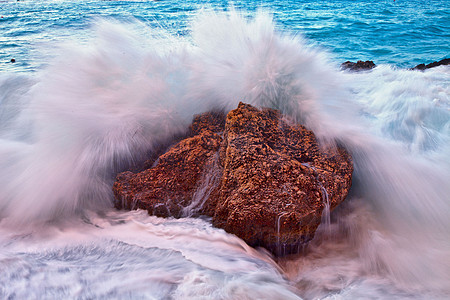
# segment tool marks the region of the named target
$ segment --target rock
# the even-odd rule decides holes
[[[218,200],[213,220],[214,225],[238,236],[252,246],[262,246],[279,255],[297,252],[300,246],[311,239],[321,220],[322,212],[328,199],[331,209],[344,200],[351,185],[351,177],[353,169],[350,155],[343,149],[329,149],[321,152],[313,133],[300,125],[289,124],[278,111],[269,109],[259,110],[249,105],[240,103],[239,107],[228,114],[224,134],[224,141],[220,150],[220,160],[223,167],[223,173]]]
[[[350,155],[343,148],[329,149],[320,149],[313,132],[300,125],[291,124],[277,110],[265,109],[261,110],[241,102],[238,108],[232,111],[226,117],[219,113],[208,113],[196,117],[191,127],[192,136],[180,142],[160,157],[156,166],[137,174],[126,172],[119,174],[113,188],[116,199],[116,207],[129,209],[140,208],[148,210],[151,215],[176,217],[202,214],[211,217],[214,225],[236,235],[254,247],[265,247],[277,255],[297,252],[299,247],[311,239],[321,221],[323,209],[327,206],[332,209],[344,200],[350,188],[353,168]]]
[[[215,159],[214,155],[219,149],[222,139],[220,136],[209,131],[205,131],[200,134],[183,140],[170,149],[168,152],[160,156],[155,166],[136,174],[129,172],[120,173],[116,178],[113,189],[116,200],[115,206],[118,208],[133,209],[139,208],[148,210],[149,214],[164,217],[181,217],[185,215],[183,209],[191,205],[194,194],[203,173],[209,164],[213,164]]]
[[[450,63],[450,58],[446,58],[440,61],[436,61],[432,63],[426,65],[424,64],[423,63],[418,65],[411,69],[414,70],[423,70],[439,66],[444,65],[449,65]]]
[[[206,130],[213,132],[219,133],[223,131],[225,126],[225,121],[226,115],[222,112],[208,112],[203,114],[195,116],[193,121],[190,127],[190,136],[194,136]]]
[[[350,61],[347,61],[341,64],[341,69],[346,70],[357,71],[374,69],[373,68],[376,66],[373,61],[366,61],[364,62],[360,60],[355,63]]]

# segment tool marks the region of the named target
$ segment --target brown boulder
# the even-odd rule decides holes
[[[300,125],[291,124],[276,110],[266,109],[260,110],[249,105],[240,103],[238,108],[228,113],[224,127],[224,117],[219,113],[209,113],[196,117],[191,128],[193,136],[180,142],[159,158],[156,166],[137,174],[125,172],[118,175],[114,188],[118,208],[144,208],[154,215],[179,217],[201,214],[213,217],[213,224],[241,238],[250,245],[265,247],[277,255],[296,252],[299,246],[311,239],[321,220],[324,207],[332,209],[346,198],[351,184],[351,177],[353,168],[350,156],[344,149],[320,149],[313,132]],[[221,136],[214,132],[223,132]]]
[[[213,220],[214,225],[238,236],[252,246],[262,246],[279,255],[296,252],[299,246],[312,238],[321,220],[322,212],[327,203],[331,209],[344,200],[351,185],[352,165],[350,156],[344,149],[320,149],[313,132],[300,125],[289,124],[278,111],[268,109],[260,110],[241,103],[237,109],[230,112],[227,117],[223,143],[220,150],[220,155],[223,173],[218,200]]]

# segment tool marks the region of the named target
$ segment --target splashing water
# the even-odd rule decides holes
[[[221,172],[222,171],[219,165],[219,157],[218,152],[207,161],[204,172],[200,181],[201,182],[194,194],[193,194],[191,203],[187,206],[182,209],[182,217],[191,217],[197,215],[199,211],[204,205],[206,201],[210,196],[214,189],[220,184]]]
[[[359,74],[344,73],[334,69],[324,54],[306,45],[304,40],[277,32],[270,14],[260,12],[250,21],[232,10],[228,13],[201,12],[192,23],[192,35],[188,38],[176,38],[138,23],[127,25],[101,21],[95,27],[96,36],[88,46],[69,45],[48,68],[31,77],[8,75],[0,76],[0,218],[1,232],[0,272],[6,280],[0,283],[0,298],[26,298],[33,294],[62,297],[144,297],[188,299],[202,296],[221,299],[288,299],[303,298],[426,297],[442,298],[449,292],[450,272],[450,204],[448,200],[450,172],[450,134],[449,67],[442,67],[424,72],[393,69],[383,65],[370,72]],[[115,173],[143,160],[148,153],[186,131],[194,114],[214,109],[234,110],[240,100],[261,107],[276,108],[315,131],[321,143],[342,144],[352,153],[355,165],[354,186],[347,202],[332,215],[326,231],[322,224],[315,239],[302,254],[278,261],[281,269],[265,253],[250,248],[238,239],[210,226],[207,222],[188,218],[177,220],[152,218],[141,212],[110,212],[112,198],[111,187]],[[136,27],[150,31],[144,36],[135,34]],[[107,284],[101,289],[98,276],[104,276]]]

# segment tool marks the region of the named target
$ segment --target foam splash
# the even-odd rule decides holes
[[[325,78],[332,82],[333,72],[321,59],[322,55],[305,47],[301,40],[276,33],[271,17],[260,12],[254,20],[247,21],[233,10],[228,16],[203,12],[193,24],[192,45],[182,41],[174,42],[174,38],[157,32],[146,37],[137,36],[125,26],[102,21],[96,25],[97,37],[87,46],[70,45],[58,60],[37,76],[37,83],[26,93],[27,105],[21,109],[19,121],[12,123],[8,134],[28,137],[14,139],[14,149],[5,149],[2,142],[2,170],[0,177],[6,184],[0,200],[2,215],[14,222],[46,221],[87,208],[108,206],[111,200],[110,186],[113,173],[139,159],[147,152],[172,137],[185,131],[194,114],[216,108],[229,110],[235,108],[240,100],[259,106],[267,106],[277,108],[309,124],[320,124],[320,99],[331,93],[321,83]],[[1,140],[8,143],[12,140],[7,135]],[[8,103],[4,114],[10,114]],[[168,44],[173,46],[170,51],[166,50]],[[6,86],[14,92],[15,86]],[[144,24],[133,24],[132,28]]]

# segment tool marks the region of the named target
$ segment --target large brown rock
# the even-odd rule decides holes
[[[320,149],[313,133],[302,126],[291,124],[284,119],[278,111],[268,109],[260,110],[241,103],[237,109],[230,112],[227,117],[223,143],[220,150],[220,156],[223,167],[223,173],[218,200],[213,220],[214,225],[240,237],[252,246],[262,246],[279,255],[296,251],[300,245],[311,239],[320,223],[323,209],[327,204],[332,209],[345,199],[351,184],[352,166],[350,155],[342,149]]]
[[[193,136],[180,142],[159,158],[156,166],[137,174],[126,172],[118,175],[114,188],[118,208],[144,208],[154,215],[179,217],[200,214],[212,217],[214,225],[238,236],[252,246],[263,246],[278,255],[296,252],[299,246],[310,240],[321,221],[324,208],[331,210],[346,198],[350,187],[353,168],[350,155],[342,148],[320,149],[313,132],[300,125],[291,124],[277,110],[265,109],[261,110],[241,102],[238,108],[227,114],[226,121],[220,113],[206,114],[196,117],[191,128]]]

